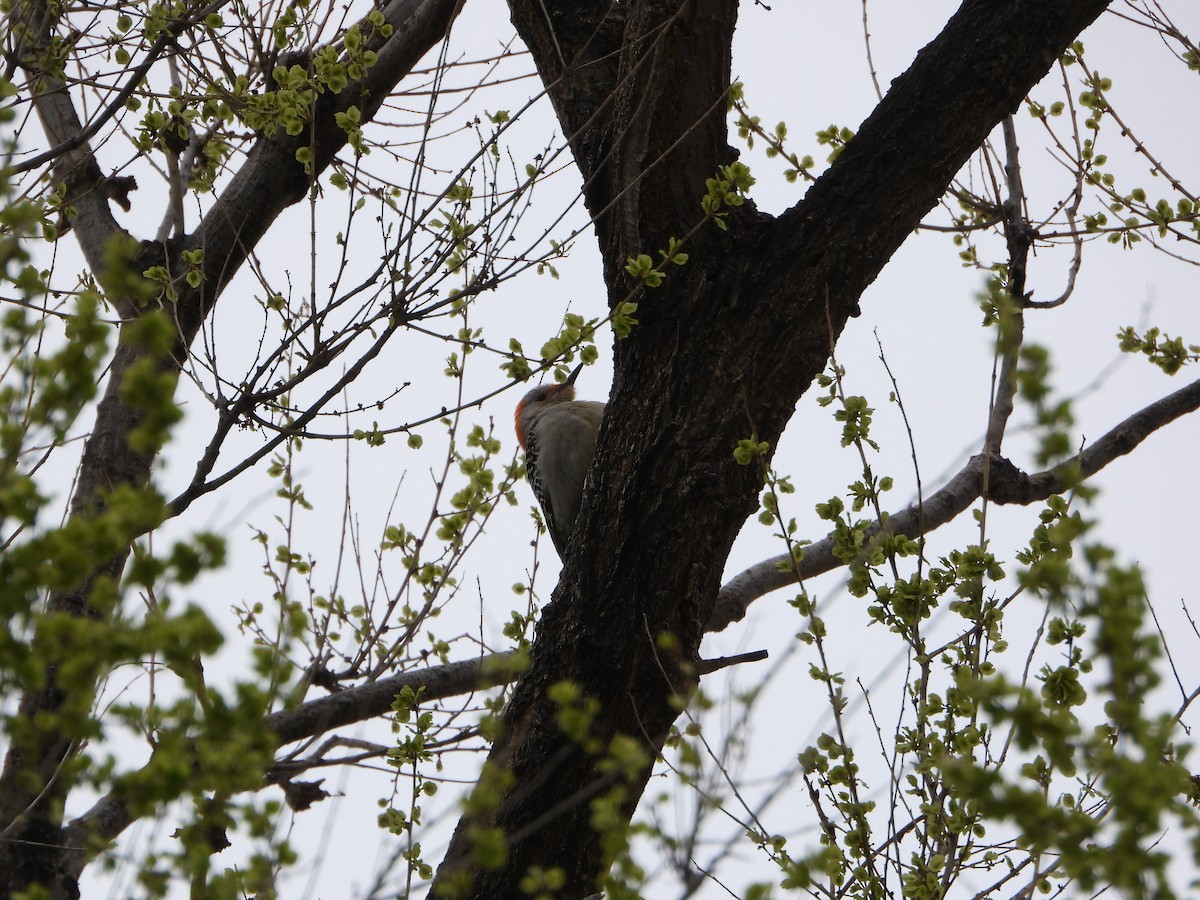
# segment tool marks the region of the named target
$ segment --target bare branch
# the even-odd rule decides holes
[[[875,523],[867,528],[867,539],[873,539],[885,533],[920,537],[950,522],[982,496],[996,503],[1028,505],[1065,491],[1094,475],[1120,456],[1128,454],[1154,432],[1200,407],[1200,381],[1196,381],[1135,413],[1070,460],[1045,471],[1028,476],[1002,457],[974,456],[948,483],[925,501],[923,509],[916,503],[887,518],[886,524]],[[727,582],[721,590],[707,630],[720,631],[743,618],[750,603],[768,593],[796,584],[798,570],[799,579],[812,578],[846,564],[834,554],[835,542],[832,535],[807,547],[797,568],[785,554],[757,563]],[[985,466],[990,468],[985,483]]]
[[[437,41],[444,39],[464,0],[394,0],[382,11],[393,30],[390,38],[375,37],[372,47],[377,53],[377,60],[360,82],[351,83],[339,95],[322,94],[315,105],[310,128],[296,137],[282,132],[258,140],[242,166],[186,244],[187,249],[204,249],[204,284],[188,304],[181,303],[179,318],[183,341],[189,344],[221,292],[280,213],[303,197],[315,178],[347,143],[347,132],[337,124],[337,114],[359,105],[363,123],[371,120],[391,91]],[[298,149],[313,148],[312,172],[296,159]]]

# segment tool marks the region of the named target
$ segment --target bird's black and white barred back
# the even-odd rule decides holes
[[[575,400],[574,382],[583,365],[575,369],[564,383],[543,385],[530,390],[517,405],[514,416],[516,434],[526,457],[526,475],[542,510],[547,529],[560,557],[564,558],[582,501],[584,481],[593,456],[605,404],[598,401]]]

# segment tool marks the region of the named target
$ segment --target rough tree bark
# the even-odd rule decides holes
[[[833,165],[791,210],[774,219],[745,206],[729,219],[729,232],[706,228],[688,248],[691,259],[660,287],[638,296],[640,325],[616,346],[614,386],[580,520],[553,602],[543,611],[530,668],[515,690],[488,765],[511,775],[511,785],[494,809],[461,819],[437,879],[471,884],[464,897],[520,897],[519,880],[532,866],[557,867],[568,875],[562,896],[589,896],[606,867],[603,836],[593,825],[590,800],[613,791],[627,819],[632,814],[649,773],[615,777],[601,761],[617,737],[637,739],[652,758],[696,682],[693,666],[733,538],[756,505],[762,466],[738,466],[731,453],[739,440],[753,436],[774,446],[802,393],[826,364],[830,350],[866,288],[997,123],[1014,109],[1076,36],[1106,8],[1108,1],[969,0],[902,75]],[[595,216],[610,300],[617,303],[633,288],[623,269],[626,258],[663,249],[697,222],[705,181],[736,156],[726,140],[725,103],[736,1],[626,2],[509,0],[515,24],[531,50],[582,171],[589,210]],[[568,680],[600,705],[590,733],[592,753],[562,733],[547,690]],[[507,857],[500,866],[482,867],[471,851],[484,828],[507,835]]]

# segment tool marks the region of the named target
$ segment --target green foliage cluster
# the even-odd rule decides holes
[[[741,83],[734,83],[731,92],[730,109],[738,113],[735,122],[739,136],[746,144],[748,148],[753,149],[756,137],[763,140],[766,145],[766,155],[768,159],[783,158],[788,165],[782,172],[787,183],[795,183],[801,176],[807,181],[815,180],[814,168],[815,163],[811,155],[805,155],[802,159],[785,147],[789,131],[785,122],[778,122],[774,128],[768,131],[762,126],[760,117],[749,113],[749,109],[745,99],[744,88]]]
[[[1148,153],[1127,122],[1116,110],[1113,99],[1113,80],[1086,66],[1084,43],[1076,40],[1061,60],[1063,67],[1079,66],[1083,71],[1083,85],[1076,102],[1087,113],[1082,124],[1088,135],[1080,143],[1076,160],[1083,182],[1096,189],[1106,208],[1084,213],[1083,220],[1087,233],[1106,234],[1107,241],[1129,249],[1141,241],[1144,233],[1156,234],[1159,239],[1170,236],[1193,243],[1200,239],[1200,214],[1195,197],[1157,160]],[[1109,170],[1109,155],[1097,149],[1108,135],[1108,119],[1118,132],[1119,140],[1128,141],[1151,162],[1150,175],[1167,181],[1174,195],[1151,200],[1148,192],[1142,185],[1124,190],[1118,188],[1116,174]],[[1028,105],[1029,113],[1049,127],[1051,118],[1060,118],[1069,107],[1061,100],[1048,106],[1031,100]],[[1185,50],[1181,57],[1186,61],[1195,51]],[[1109,220],[1109,213],[1121,217],[1116,221]]]
[[[716,176],[706,179],[706,191],[701,200],[701,209],[707,221],[711,221],[723,230],[727,229],[728,210],[739,207],[744,203],[755,180],[748,166],[739,161],[719,168]],[[669,250],[667,255],[670,262]]]
[[[179,832],[175,849],[146,859],[139,879],[146,896],[163,896],[180,872],[205,878],[226,828],[239,827],[270,850],[251,855],[242,872],[212,875],[209,890],[264,888],[291,851],[269,835],[278,809],[232,798],[259,785],[277,742],[262,724],[274,697],[263,685],[279,680],[277,656],[261,656],[255,673],[226,694],[206,686],[202,662],[220,649],[224,638],[204,610],[176,598],[204,573],[224,565],[225,541],[207,531],[174,540],[153,539],[171,513],[154,484],[120,483],[98,490],[92,504],[63,519],[57,511],[67,498],[46,491],[43,465],[70,466],[69,453],[81,446],[91,424],[85,413],[111,377],[121,379],[114,390],[133,416],[126,454],[156,453],[182,416],[174,397],[177,375],[161,362],[173,347],[174,327],[165,312],[148,309],[122,326],[119,341],[136,359],[122,370],[106,372],[114,323],[103,318],[115,288],[119,296],[146,295],[145,282],[129,270],[130,247],[111,246],[101,284],[86,280],[63,308],[53,305],[43,273],[30,266],[29,241],[44,239],[49,205],[13,196],[6,187],[0,207],[0,276],[9,302],[0,324],[0,344],[7,360],[0,387],[0,609],[8,625],[0,639],[0,688],[11,697],[53,687],[65,701],[33,720],[12,714],[4,719],[4,735],[14,746],[33,745],[53,735],[78,746],[57,776],[121,798],[135,815],[157,814],[167,804],[190,803],[195,814]],[[135,667],[159,686],[148,702],[99,696],[97,691],[115,672]],[[147,754],[141,765],[114,754],[108,737],[141,738]]]
[[[1181,337],[1171,337],[1152,327],[1140,336],[1133,327],[1127,326],[1118,333],[1120,350],[1127,353],[1140,353],[1146,356],[1150,362],[1169,375],[1174,375],[1187,364],[1200,361],[1200,344],[1185,344]]]

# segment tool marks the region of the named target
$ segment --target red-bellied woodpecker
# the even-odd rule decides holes
[[[564,383],[542,385],[528,392],[517,405],[514,417],[517,438],[526,456],[526,471],[529,482],[542,509],[547,529],[560,557],[564,557],[582,501],[585,476],[592,460],[605,404],[597,401],[575,400],[574,382],[583,364],[575,369]]]

